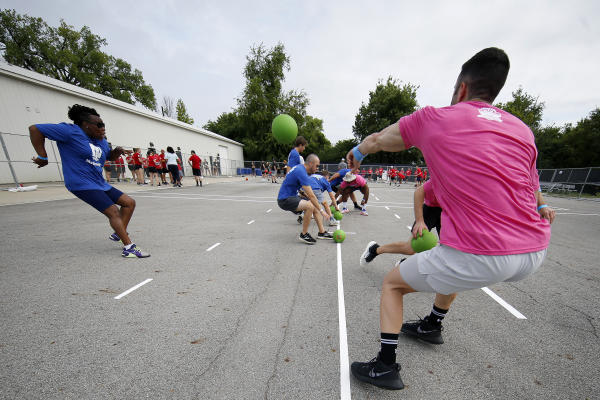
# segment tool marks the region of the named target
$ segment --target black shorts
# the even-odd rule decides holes
[[[136,168],[133,167],[136,167],[132,164],[128,164],[128,168],[131,172],[132,171]]]
[[[442,208],[438,207],[433,207],[423,204],[423,213],[424,221],[427,227],[430,232],[435,228],[439,236],[441,237],[441,216]],[[414,228],[414,222],[413,225]]]
[[[111,166],[104,166],[104,170],[108,172],[111,172]]]
[[[203,176],[201,175],[201,171],[200,169],[192,168],[193,174],[193,176]]]
[[[138,170],[142,168],[142,165],[134,165],[134,170]]]
[[[156,167],[148,167],[148,171],[151,173],[156,173],[157,171]]]
[[[168,168],[164,167],[165,168],[162,168],[161,172],[165,174],[169,173],[169,172]]]
[[[335,186],[331,186],[333,192],[336,193],[338,192],[340,188],[339,189],[339,185]]]
[[[298,196],[292,196],[285,199],[277,199],[278,205],[282,210],[287,211],[296,212],[299,204],[302,199]]]
[[[108,208],[114,204],[116,204],[117,201],[124,193],[111,186],[109,190],[105,191],[101,190],[89,190],[71,191],[74,195],[90,205],[102,213]]]

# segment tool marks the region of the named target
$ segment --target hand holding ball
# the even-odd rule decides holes
[[[279,143],[286,144],[292,143],[295,139],[298,132],[298,128],[296,123],[294,119],[290,116],[286,114],[280,114],[273,120],[272,125],[272,132],[274,137]]]
[[[426,229],[424,229],[421,236],[412,239],[411,244],[412,249],[417,253],[428,250],[436,246],[438,242],[437,237]]]

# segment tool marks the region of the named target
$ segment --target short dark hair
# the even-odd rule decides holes
[[[87,121],[90,115],[94,115],[100,117],[100,116],[95,109],[84,106],[78,104],[74,104],[74,105],[68,108],[68,118],[72,120],[76,125],[81,126],[82,122]]]
[[[480,51],[467,61],[462,66],[458,81],[467,83],[469,92],[469,98],[480,98],[491,103],[497,96],[504,85],[510,68],[510,63],[507,54],[501,49],[494,47],[490,47]]]
[[[191,154],[196,154],[194,150],[191,150]]]
[[[174,151],[172,147],[170,146],[167,147],[167,152],[170,153],[174,153]]]
[[[308,142],[307,141],[303,136],[298,136],[295,141],[295,146],[293,147],[298,147],[298,146],[302,145],[306,146]]]
[[[321,175],[327,177],[325,176],[329,176],[330,172],[329,171],[325,169],[326,170],[322,170],[320,173]]]

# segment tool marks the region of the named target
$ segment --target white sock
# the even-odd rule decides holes
[[[365,211],[366,211],[367,204],[363,204],[362,206],[362,210]]]
[[[129,245],[125,245],[125,247],[124,247],[126,250],[130,250],[131,248],[134,244],[135,243],[130,243]]]
[[[342,209],[346,209],[346,202],[342,202],[344,203],[341,203],[342,207]]]

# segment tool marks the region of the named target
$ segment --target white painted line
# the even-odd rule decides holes
[[[384,207],[386,208],[384,209],[389,210],[389,207],[387,206]]]
[[[343,400],[347,400],[351,399],[350,384],[350,377],[348,351],[345,309],[343,282],[342,270],[341,243],[337,243],[337,268],[338,290],[339,327],[340,352],[340,376],[341,398]]]
[[[408,229],[412,231],[412,227],[407,225],[407,227],[406,225],[407,229]]]
[[[217,243],[205,250],[208,252],[212,250],[221,244],[220,242],[218,243]]]
[[[117,300],[118,300],[132,292],[137,289],[153,280],[154,279],[150,278],[136,285],[122,293],[115,297],[113,298]]]
[[[589,216],[599,216],[600,214],[596,214],[592,213],[593,214],[576,213],[561,213],[557,212],[556,215],[572,215]]]
[[[399,216],[396,214],[393,215],[398,219],[401,219],[400,216]]]
[[[484,287],[480,289],[482,290],[507,310],[517,318],[520,319],[527,319],[526,317],[500,297],[488,288]]]
[[[381,200],[376,196],[374,196],[377,201]]]
[[[270,209],[265,212],[268,213],[269,213],[273,210],[271,209]]]
[[[252,220],[247,223],[249,225],[255,222],[255,220]]]

